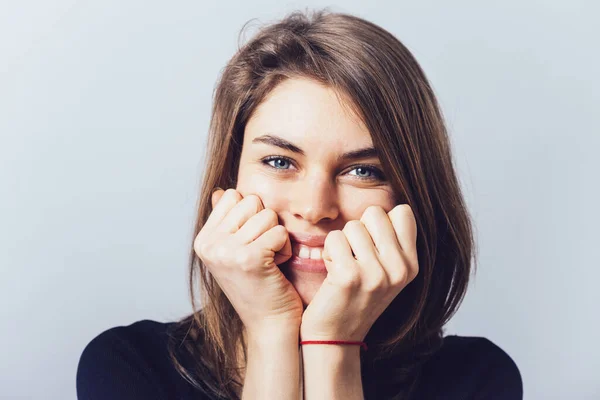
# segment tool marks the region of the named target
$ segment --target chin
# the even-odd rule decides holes
[[[310,303],[314,297],[316,292],[317,292],[318,288],[314,290],[311,288],[308,290],[304,289],[302,286],[298,287],[299,286],[294,285],[300,296],[301,297],[304,308],[306,308]]]
[[[286,263],[280,265],[281,270],[297,291],[302,301],[305,308],[312,300],[322,284],[328,273],[321,273],[307,272],[290,269]]]

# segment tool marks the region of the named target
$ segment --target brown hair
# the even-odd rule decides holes
[[[360,356],[365,398],[381,398],[383,393],[395,393],[397,398],[407,398],[416,385],[422,365],[442,345],[443,327],[456,311],[465,295],[475,254],[471,223],[453,165],[449,140],[442,114],[433,91],[424,73],[410,51],[390,33],[373,23],[352,15],[331,12],[327,8],[311,12],[294,11],[280,21],[262,27],[250,41],[241,46],[223,70],[215,91],[207,150],[206,167],[201,188],[194,239],[211,213],[211,194],[213,189],[235,187],[245,125],[256,108],[270,91],[283,80],[296,77],[312,79],[334,89],[337,94],[364,122],[370,133],[386,175],[398,199],[412,207],[418,226],[419,275],[394,300],[372,327],[366,338],[370,348]],[[237,399],[242,389],[237,355],[246,353],[241,322],[231,304],[195,253],[191,244],[189,281],[193,314],[176,323],[171,334],[170,355],[178,371],[199,390],[213,397]],[[199,311],[193,298],[196,284],[200,285],[203,307]]]

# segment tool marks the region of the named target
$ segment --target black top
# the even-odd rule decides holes
[[[149,320],[142,320],[127,326],[121,326],[110,329],[95,337],[84,349],[79,362],[76,379],[78,400],[161,400],[166,399],[189,400],[210,400],[206,397],[201,397],[185,379],[181,377],[172,365],[167,350],[167,331],[174,323],[161,323]],[[522,379],[518,367],[507,353],[486,338],[450,335],[445,337],[441,348],[425,364],[414,399],[470,400],[523,399]]]

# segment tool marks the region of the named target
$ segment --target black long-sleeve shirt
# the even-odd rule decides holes
[[[175,369],[170,360],[167,349],[168,329],[174,323],[161,323],[149,320],[142,320],[127,326],[121,326],[110,329],[98,335],[85,348],[80,358],[76,378],[78,400],[209,400],[198,393]],[[441,348],[425,364],[414,399],[472,400],[520,400],[523,396],[523,387],[520,371],[510,356],[499,347],[486,338],[449,335],[445,337]]]

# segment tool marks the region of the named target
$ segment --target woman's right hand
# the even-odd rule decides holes
[[[278,224],[278,217],[274,210],[265,208],[257,195],[242,196],[237,190],[231,188],[227,190],[217,189],[212,195],[213,211],[194,241],[194,251],[204,263],[232,304],[248,332],[259,332],[274,326],[300,326],[303,310],[302,300],[293,286],[282,273],[278,265],[288,260],[292,255],[291,244],[286,228]]]

